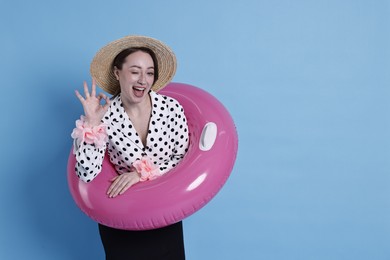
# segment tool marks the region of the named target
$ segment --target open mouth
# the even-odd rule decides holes
[[[133,87],[133,92],[136,97],[142,97],[144,95],[145,89],[146,88],[140,87]]]

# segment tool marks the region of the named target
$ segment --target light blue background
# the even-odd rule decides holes
[[[0,197],[1,206],[0,259],[103,259],[103,252],[95,223],[83,214],[75,205],[68,191],[66,179],[66,164],[71,144],[70,132],[83,109],[74,95],[74,89],[81,90],[83,80],[90,81],[89,64],[96,51],[108,42],[129,34],[141,34],[157,38],[171,46],[177,55],[179,66],[174,81],[192,84],[208,91],[224,103],[234,118],[240,138],[239,152],[234,171],[221,192],[205,207],[184,221],[187,258],[191,260],[204,259],[316,259],[343,260],[390,259],[390,29],[390,2],[383,0],[274,0],[213,1],[209,0],[185,1],[175,0],[153,1],[40,1],[0,0],[0,54],[2,138]]]

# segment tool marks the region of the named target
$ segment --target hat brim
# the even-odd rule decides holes
[[[153,83],[152,90],[157,92],[166,86],[172,79],[176,71],[177,64],[175,55],[171,49],[164,43],[156,39],[144,36],[130,35],[109,43],[97,52],[91,63],[90,70],[92,78],[96,81],[97,85],[109,94],[115,94],[118,90],[120,88],[119,83],[113,72],[112,65],[114,59],[123,49],[138,47],[145,47],[150,49],[155,53],[158,65],[158,79]]]

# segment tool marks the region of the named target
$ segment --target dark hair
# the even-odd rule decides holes
[[[154,65],[154,84],[158,79],[158,64],[157,59],[155,54],[151,49],[144,47],[132,47],[122,50],[114,59],[112,65],[112,71],[114,71],[115,67],[119,70],[121,70],[123,65],[124,64],[126,59],[129,55],[138,51],[140,51],[146,53],[150,55],[153,61]],[[114,98],[120,94],[120,86],[117,91],[114,94],[112,98]]]

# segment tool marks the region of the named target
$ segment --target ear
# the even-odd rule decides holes
[[[113,71],[113,72],[117,80],[119,80],[119,71],[117,67],[115,65]]]

